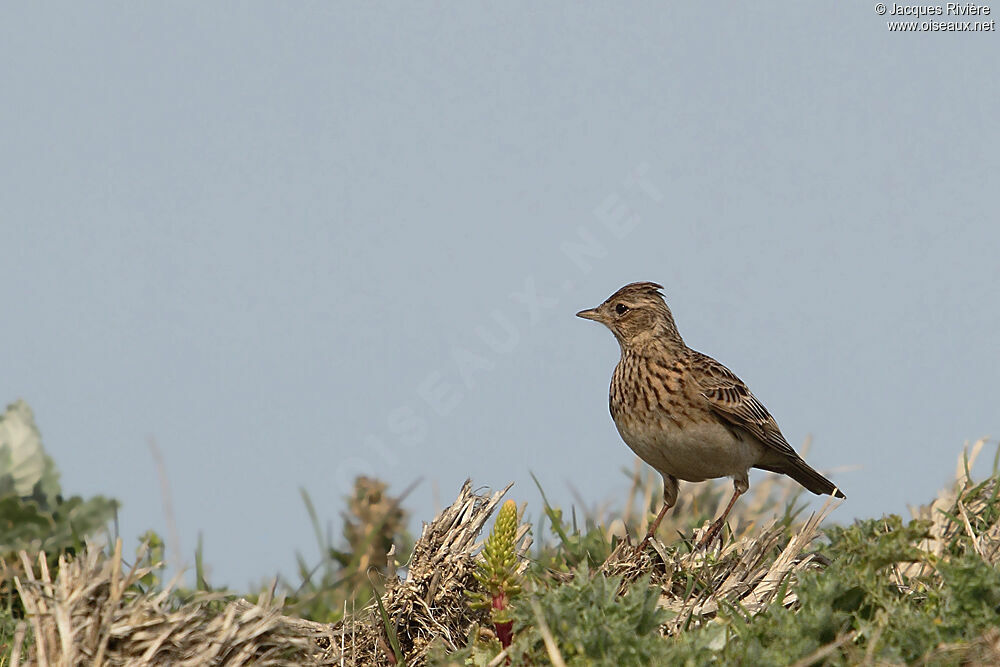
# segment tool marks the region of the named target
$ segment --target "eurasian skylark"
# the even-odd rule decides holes
[[[773,417],[735,374],[717,361],[686,346],[657,284],[643,281],[624,286],[598,307],[576,313],[579,317],[600,322],[610,329],[621,347],[621,358],[613,373],[609,398],[611,415],[623,440],[638,456],[662,474],[664,503],[639,548],[645,545],[677,498],[679,480],[698,482],[714,478],[733,477],[735,492],[722,515],[713,523],[698,545],[705,546],[717,535],[738,497],[749,489],[748,472],[752,467],[788,475],[812,493],[846,497],[835,485],[807,464],[786,441]]]

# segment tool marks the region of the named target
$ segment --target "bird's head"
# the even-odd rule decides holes
[[[602,323],[609,328],[624,349],[639,349],[654,342],[684,345],[678,332],[671,312],[667,305],[661,292],[663,286],[650,282],[638,282],[624,286],[600,305],[595,308],[578,312],[576,316]]]

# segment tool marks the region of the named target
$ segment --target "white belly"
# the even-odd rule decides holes
[[[662,474],[667,474],[685,481],[695,482],[730,476],[745,476],[748,469],[762,459],[764,447],[747,435],[738,439],[729,429],[718,423],[702,423],[678,429],[670,422],[659,424],[660,428],[633,430],[622,424],[616,424],[623,439],[638,456]]]

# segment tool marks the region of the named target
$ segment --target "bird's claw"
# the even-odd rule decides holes
[[[721,536],[721,530],[723,526],[723,521],[716,521],[707,530],[697,544],[695,548],[697,550],[709,547],[716,537]]]

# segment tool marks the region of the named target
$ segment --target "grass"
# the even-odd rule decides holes
[[[491,590],[486,599],[503,599],[514,629],[502,646],[495,630],[497,614],[468,602],[484,581],[481,549],[489,521],[508,489],[489,494],[476,494],[469,483],[414,542],[403,531],[406,521],[401,496],[391,496],[383,482],[362,478],[348,502],[341,539],[321,529],[318,514],[304,495],[322,553],[318,564],[300,559],[299,583],[277,582],[255,596],[215,590],[199,575],[199,591],[178,590],[156,578],[164,545],[156,539],[127,566],[120,545],[75,547],[75,553],[4,556],[6,595],[0,603],[0,667],[27,658],[52,662],[102,653],[108,664],[161,664],[210,649],[218,662],[230,664],[460,665],[541,664],[763,664],[996,664],[1000,659],[1000,476],[995,459],[991,475],[976,482],[968,471],[986,443],[982,440],[960,457],[954,484],[907,520],[893,514],[837,526],[828,520],[839,504],[832,502],[816,513],[805,514],[795,483],[773,475],[762,479],[736,507],[721,547],[696,552],[692,546],[730,493],[728,484],[684,485],[675,511],[667,515],[652,548],[638,554],[634,547],[659,505],[659,480],[639,466],[628,472],[625,508],[599,507],[567,514],[543,498],[535,526],[525,523],[523,505],[514,531],[507,524],[491,584],[511,591]]]

